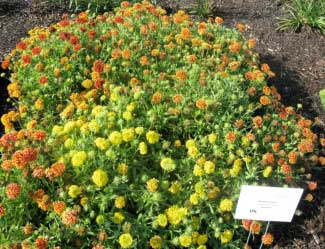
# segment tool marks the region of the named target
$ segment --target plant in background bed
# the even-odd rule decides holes
[[[241,184],[255,184],[277,186],[302,186],[314,190],[317,186],[308,171],[318,161],[325,165],[325,158],[315,156],[317,137],[311,130],[312,122],[297,114],[292,107],[285,107],[279,102],[280,96],[275,88],[267,86],[266,80],[275,75],[266,64],[259,65],[256,54],[252,52],[256,40],[245,40],[239,32],[221,26],[222,20],[194,23],[185,12],[180,11],[169,17],[165,11],[146,2],[131,5],[124,1],[115,14],[107,13],[95,17],[81,12],[75,20],[64,19],[60,22],[47,28],[36,28],[30,31],[30,37],[22,40],[2,64],[3,68],[10,68],[13,72],[8,90],[18,109],[2,116],[1,121],[7,130],[0,140],[1,155],[0,188],[0,242],[27,248],[155,248],[241,248],[252,221],[235,221],[233,215]],[[262,224],[254,221],[253,234],[260,234]],[[270,235],[264,244],[271,244],[274,237]],[[310,202],[314,197],[309,193],[306,197]],[[21,130],[13,129],[17,122]]]
[[[325,89],[324,89],[319,92],[321,103],[324,110],[325,108]]]
[[[278,30],[290,30],[295,32],[301,29],[302,27],[307,26],[317,29],[324,33],[325,31],[325,2],[322,0],[291,0],[290,3],[286,5],[286,9],[288,13],[288,17],[280,18]]]

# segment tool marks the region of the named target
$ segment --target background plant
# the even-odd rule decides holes
[[[303,186],[312,191],[318,187],[308,173],[312,166],[320,162],[325,164],[324,158],[316,156],[317,137],[311,130],[312,122],[297,114],[292,107],[285,107],[279,102],[281,98],[276,89],[267,85],[266,80],[274,75],[268,65],[259,63],[258,57],[253,51],[255,39],[245,40],[240,32],[221,26],[222,18],[205,22],[193,22],[183,10],[167,17],[166,11],[147,2],[131,5],[126,1],[114,13],[94,15],[84,12],[71,19],[65,16],[63,20],[47,28],[37,27],[29,32],[30,36],[20,42],[2,64],[3,68],[10,68],[13,72],[8,90],[10,96],[15,102],[16,109],[0,117],[7,133],[0,140],[1,159],[0,182],[0,223],[1,243],[17,243],[26,247],[34,245],[37,249],[58,246],[62,248],[181,248],[242,248],[249,226],[253,224],[255,236],[259,234],[264,224],[258,222],[234,220],[233,215],[241,184],[253,184],[280,186]],[[304,198],[311,202],[314,196],[309,192]],[[274,237],[268,236],[267,244],[271,244]]]
[[[291,0],[290,3],[286,4],[286,11],[288,12],[288,16],[280,19],[278,30],[290,30],[295,32],[300,30],[301,28],[305,26],[317,29],[324,33],[325,31],[325,2],[321,0]]]

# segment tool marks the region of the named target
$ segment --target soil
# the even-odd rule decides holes
[[[220,16],[224,18],[226,27],[234,27],[238,22],[247,25],[246,37],[253,37],[257,39],[256,51],[260,54],[261,63],[268,63],[277,76],[268,83],[277,87],[282,96],[284,104],[296,107],[298,103],[303,104],[302,114],[310,119],[320,118],[320,124],[316,131],[320,136],[325,137],[325,110],[322,110],[319,97],[319,91],[325,87],[325,36],[316,31],[304,28],[298,33],[283,32],[277,31],[277,23],[279,18],[285,15],[284,6],[284,0],[211,0],[211,17]],[[276,236],[276,245],[272,248],[279,249],[285,248],[308,249],[320,249],[325,247],[325,171],[316,172],[319,187],[315,195],[315,201],[310,203],[302,202],[298,208],[304,214],[295,217],[292,225],[275,223],[271,230]],[[21,38],[27,36],[27,31],[37,25],[46,26],[59,20],[61,15],[68,10],[58,5],[47,5],[37,0],[32,0],[32,5],[22,0],[0,0],[0,62],[5,54],[9,52]],[[194,0],[159,0],[160,4],[171,13],[181,9],[186,9],[193,5]],[[5,88],[7,83],[0,77],[0,115],[10,108],[6,102]]]

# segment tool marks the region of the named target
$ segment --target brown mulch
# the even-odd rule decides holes
[[[276,30],[278,18],[285,15],[283,0],[211,0],[213,8],[212,17],[219,16],[224,17],[226,26],[233,27],[239,22],[247,25],[246,37],[253,37],[257,39],[257,46],[256,50],[260,55],[261,62],[268,63],[277,75],[269,83],[277,86],[285,104],[296,107],[298,103],[303,104],[303,114],[309,118],[313,119],[318,116],[321,121],[321,126],[317,131],[321,136],[325,136],[324,130],[325,124],[325,110],[322,110],[319,97],[319,91],[325,87],[325,35],[305,28],[299,33],[281,32]],[[319,189],[315,196],[315,201],[311,203],[302,202],[298,209],[304,211],[302,215],[294,218],[293,224],[275,224],[270,230],[275,233],[277,243],[273,248],[280,249],[284,248],[307,249],[320,249],[325,248],[325,173],[322,171],[317,174]],[[31,5],[22,0],[0,0],[0,62],[4,55],[10,51],[21,38],[27,36],[27,31],[37,25],[46,26],[59,20],[61,15],[67,11],[57,5],[50,6],[39,1]],[[161,0],[160,4],[170,12],[174,12],[180,9],[188,8],[195,0]],[[5,82],[0,77],[0,115],[10,107],[6,104]]]

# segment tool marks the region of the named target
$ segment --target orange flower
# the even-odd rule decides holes
[[[43,189],[39,189],[33,193],[32,192],[32,196],[31,196],[34,201],[36,202],[40,202],[45,194],[44,190]]]
[[[219,25],[223,23],[224,22],[223,18],[219,17],[216,17],[215,19],[215,23],[219,24]]]
[[[32,234],[33,230],[33,225],[30,223],[26,223],[23,229],[24,234],[27,235]]]
[[[62,216],[62,220],[63,224],[65,224],[67,226],[71,226],[77,223],[78,219],[77,212],[73,210],[69,210],[71,211],[64,211],[63,215]]]
[[[325,157],[320,156],[319,159],[319,163],[323,166],[325,166]]]
[[[257,116],[253,118],[253,122],[255,127],[257,128],[261,128],[263,124],[263,120],[262,117],[258,116]]]
[[[274,157],[274,155],[272,153],[268,152],[265,154],[264,154],[263,158],[266,164],[271,165],[273,165],[275,160]]]
[[[35,242],[35,245],[36,249],[48,249],[48,244],[47,240],[41,237],[38,237]]]
[[[180,70],[176,71],[176,77],[180,82],[184,82],[187,78],[187,73],[183,70]]]
[[[325,147],[325,138],[320,138],[320,142],[322,147]]]
[[[1,203],[0,205],[0,218],[4,216],[5,214],[5,208]]]
[[[35,55],[39,55],[40,54],[42,49],[38,46],[35,46],[32,50],[32,54]]]
[[[34,169],[32,173],[32,176],[36,178],[41,179],[44,177],[45,173],[45,171],[44,166],[40,165],[42,166],[34,166]]]
[[[10,199],[15,199],[19,197],[21,190],[21,188],[19,184],[15,183],[11,183],[7,185],[6,190],[7,197]]]
[[[41,210],[46,211],[48,211],[50,209],[51,203],[50,196],[46,195],[45,194],[42,198],[42,200],[38,202],[38,206]]]
[[[256,40],[253,38],[252,38],[248,40],[248,48],[252,49],[253,48],[254,48],[256,44]]]
[[[9,68],[10,62],[9,60],[4,60],[1,65],[1,68],[5,70]]]
[[[280,143],[276,142],[274,143],[273,143],[272,147],[274,152],[278,152],[280,147]]]
[[[271,90],[268,86],[264,86],[263,89],[263,93],[266,95],[270,95],[271,94]]]
[[[244,220],[246,219],[242,220],[242,224],[245,230],[249,231],[251,226],[252,222],[251,220]]]
[[[131,56],[131,51],[128,49],[124,49],[122,52],[122,58],[127,59],[129,59]]]
[[[271,100],[266,96],[264,95],[260,97],[260,103],[265,106],[271,104]]]
[[[93,65],[92,70],[95,72],[100,74],[101,73],[104,71],[105,63],[103,61],[97,60],[96,60]]]
[[[286,162],[282,164],[281,168],[284,175],[289,175],[291,172],[291,167],[292,166],[288,165]]]
[[[256,221],[253,221],[252,226],[252,233],[255,234],[259,234],[261,229],[261,223]]]
[[[11,160],[4,160],[1,165],[1,167],[3,170],[8,172],[9,171],[14,167],[14,162]]]
[[[43,130],[37,130],[33,132],[32,139],[36,141],[40,141],[44,140],[46,136],[46,132]]]
[[[288,157],[290,165],[291,164],[296,164],[298,159],[298,154],[294,151],[292,151],[288,153]]]
[[[196,55],[189,55],[187,59],[188,59],[189,63],[191,63],[191,64],[196,62],[197,58]]]
[[[157,93],[154,93],[151,99],[151,101],[153,104],[157,104],[161,103],[163,97],[161,93],[159,92],[155,92]]]
[[[123,1],[123,3],[122,1],[120,5],[121,7],[122,8],[126,8],[130,7],[130,3],[127,1]]]
[[[191,38],[191,31],[187,28],[182,28],[180,34],[182,39],[187,40]]]
[[[207,108],[207,104],[205,100],[206,99],[201,98],[197,100],[196,103],[196,107],[202,110]]]
[[[242,44],[241,43],[237,41],[233,41],[229,46],[229,48],[230,52],[235,53],[241,52],[240,51],[242,47]]]
[[[313,181],[312,181],[310,182],[309,182],[308,186],[309,190],[313,191],[313,190],[317,189],[317,182]]]
[[[172,97],[174,98],[172,98],[174,103],[178,104],[182,101],[183,97],[181,94],[177,94]]]
[[[228,142],[233,143],[234,143],[237,137],[237,135],[233,132],[228,132],[225,137]]]
[[[56,201],[54,202],[53,203],[53,209],[56,214],[61,214],[65,211],[66,207],[66,205],[64,201]]]
[[[142,56],[140,59],[140,63],[143,67],[145,65],[149,65],[150,64],[147,56]]]
[[[27,55],[23,55],[22,57],[22,61],[23,65],[27,65],[31,63],[31,56],[26,54]]]
[[[39,80],[39,83],[43,85],[47,83],[48,83],[48,78],[45,76],[41,76]]]
[[[16,49],[19,50],[25,50],[27,48],[28,44],[27,42],[22,41],[20,42],[16,45]]]
[[[271,245],[273,243],[274,237],[271,233],[266,233],[266,234],[262,236],[262,241],[264,245]]]
[[[256,88],[255,87],[251,87],[249,88],[248,88],[247,92],[249,95],[250,96],[254,96],[256,93]]]
[[[246,25],[239,23],[236,25],[237,30],[241,32],[242,32],[246,30]]]
[[[16,167],[20,169],[22,169],[26,167],[28,162],[26,159],[26,158],[23,152],[21,151],[16,151],[13,155],[12,160]]]
[[[66,168],[64,164],[65,163],[59,162],[55,162],[57,163],[52,164],[51,168],[50,168],[53,173],[54,176],[57,177],[63,174]]]

